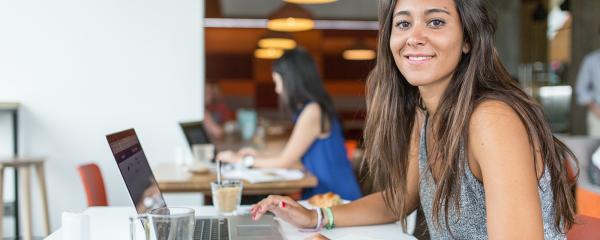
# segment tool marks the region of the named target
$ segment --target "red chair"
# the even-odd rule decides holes
[[[104,182],[99,168],[96,164],[92,163],[90,164],[82,165],[77,168],[80,176],[82,180],[86,193],[88,207],[95,206],[107,206],[108,204],[105,188]]]
[[[576,223],[567,233],[567,240],[596,240],[600,239],[600,219],[587,216],[583,215],[576,215],[575,220],[576,218]]]

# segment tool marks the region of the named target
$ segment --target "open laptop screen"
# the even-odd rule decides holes
[[[130,195],[138,213],[144,213],[152,209],[166,206],[164,199],[159,189],[155,179],[134,129],[127,130],[107,135],[108,142]]]
[[[190,146],[190,150],[194,144],[208,144],[212,143],[208,135],[205,130],[204,125],[202,121],[195,121],[191,122],[184,122],[180,123],[180,125],[183,131],[187,141]]]

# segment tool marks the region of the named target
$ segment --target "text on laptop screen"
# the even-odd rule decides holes
[[[138,213],[144,213],[151,209],[166,206],[163,198],[158,186],[136,134],[133,129],[123,131],[106,136],[120,171],[130,195]]]

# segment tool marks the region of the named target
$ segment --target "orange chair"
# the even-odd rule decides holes
[[[79,166],[78,171],[83,183],[86,193],[88,207],[95,206],[107,206],[108,204],[105,188],[104,182],[98,165],[92,163]]]
[[[576,180],[577,182],[575,192],[577,214],[600,219],[600,186],[594,185],[590,180],[588,169],[592,155],[596,151],[600,145],[600,139],[584,136],[558,136],[574,154],[579,162],[579,175]],[[567,168],[568,179],[571,181],[575,181],[575,173],[574,168],[575,164],[572,159],[565,159],[571,168]]]
[[[358,141],[354,140],[346,140],[345,143],[345,147],[347,152],[347,156],[350,161],[353,161],[354,159],[354,154],[358,146]]]
[[[576,218],[576,223],[567,233],[567,240],[595,240],[600,239],[600,219],[587,216],[583,215],[576,215],[575,220]]]

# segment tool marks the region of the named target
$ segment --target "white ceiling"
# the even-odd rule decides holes
[[[309,5],[301,5],[306,9],[310,11],[316,19],[343,20],[377,20],[377,16],[378,0],[338,0],[337,2],[325,4]],[[228,18],[260,18],[265,19],[275,10],[284,4],[282,0],[220,0],[223,17]]]

